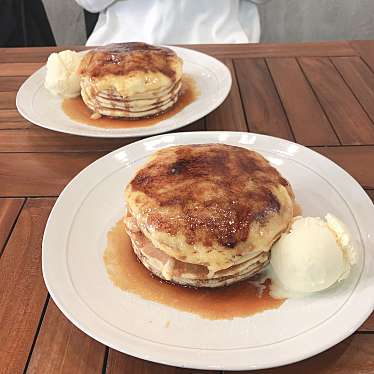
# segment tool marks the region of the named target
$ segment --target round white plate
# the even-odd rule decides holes
[[[372,224],[374,208],[369,198],[353,178],[333,162],[309,149],[285,140],[257,134],[234,132],[195,132],[163,135],[142,140],[119,149],[94,162],[73,179],[59,197],[48,220],[43,241],[43,274],[49,292],[60,309],[76,326],[95,339],[115,349],[140,358],[176,366],[206,369],[258,369],[288,364],[316,354],[334,345],[353,333],[372,312],[374,301],[374,228]],[[212,142],[230,144],[252,149],[261,153],[290,181],[305,215],[323,216],[329,211],[343,220],[350,228],[360,258],[348,279],[329,290],[300,299],[289,299],[279,308],[248,317],[213,321],[146,300],[115,288],[107,276],[102,257],[106,242],[106,233],[124,213],[123,190],[136,170],[152,153],[161,148],[178,144],[208,143]]]
[[[146,127],[114,129],[96,127],[76,122],[69,118],[62,110],[62,99],[51,94],[44,86],[46,67],[42,67],[27,79],[22,85],[17,93],[16,102],[17,109],[26,119],[35,124],[48,129],[71,134],[94,137],[129,137],[153,135],[178,129],[191,123],[203,117],[218,107],[224,100],[230,91],[232,81],[229,69],[222,63],[216,59],[203,53],[180,47],[170,47],[184,60],[184,73],[193,77],[198,87],[200,94],[197,99],[170,118],[163,120],[156,124]]]

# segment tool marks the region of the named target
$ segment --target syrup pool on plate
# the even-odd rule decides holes
[[[150,126],[158,123],[163,120],[170,118],[179,112],[194,101],[199,95],[199,90],[193,78],[185,74],[182,79],[182,87],[181,87],[178,100],[174,106],[169,110],[155,117],[135,120],[130,120],[117,118],[103,117],[96,119],[91,118],[92,112],[85,104],[80,96],[75,98],[65,99],[62,104],[63,112],[71,119],[76,122],[103,128],[133,128]]]
[[[113,284],[123,290],[137,295],[147,300],[153,301],[184,311],[196,314],[204,318],[213,320],[222,319],[231,319],[235,317],[246,317],[263,311],[280,307],[285,300],[272,298],[269,293],[270,281],[266,280],[262,287],[249,281],[243,281],[230,286],[215,288],[197,288],[185,287],[165,282],[153,276],[138,260],[132,248],[130,239],[125,231],[123,220],[121,220],[109,232],[107,236],[107,246],[104,253],[104,260],[107,272]]]

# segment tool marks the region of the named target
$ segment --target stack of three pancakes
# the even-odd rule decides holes
[[[290,185],[262,156],[255,152],[242,148],[218,144],[208,144],[171,147],[158,151],[143,168],[139,170],[126,189],[125,196],[128,211],[125,220],[125,226],[137,257],[152,273],[162,279],[183,285],[198,287],[217,287],[227,285],[249,278],[263,269],[268,262],[271,246],[290,226],[294,213],[294,196]]]
[[[182,83],[182,74],[183,62],[170,48],[158,47],[142,43],[135,42],[133,43],[113,44],[90,51],[83,58],[80,66],[81,86],[81,93],[83,101],[93,112],[93,116],[103,115],[113,117],[122,117],[130,119],[137,119],[155,116],[169,109],[177,102]]]

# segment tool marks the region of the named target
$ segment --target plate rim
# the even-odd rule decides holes
[[[96,131],[90,131],[90,127],[83,127],[79,130],[71,129],[60,129],[49,125],[45,120],[42,124],[33,118],[32,113],[27,108],[31,101],[23,102],[22,98],[27,88],[46,67],[46,63],[38,69],[24,81],[17,91],[16,98],[16,107],[19,113],[27,120],[37,126],[50,130],[62,133],[85,137],[102,138],[131,138],[160,135],[168,132],[177,130],[186,126],[206,116],[217,108],[223,103],[230,93],[232,86],[233,78],[230,70],[223,62],[211,55],[189,48],[176,46],[162,45],[161,46],[173,49],[178,53],[178,49],[189,54],[197,56],[202,55],[206,58],[207,57],[225,72],[225,82],[227,79],[227,84],[222,87],[222,94],[212,106],[208,106],[197,115],[193,113],[189,118],[180,124],[176,124],[168,128],[162,129],[157,129],[153,126],[147,127],[147,133],[126,133],[126,128],[121,129],[121,132],[113,132],[106,128],[105,131],[99,132],[101,128],[90,126]],[[135,127],[134,129],[143,130],[145,127]],[[80,53],[90,51],[89,50],[79,51]],[[81,125],[72,120],[77,126]]]
[[[188,137],[192,136],[197,138],[206,136],[218,139],[220,135],[238,135],[252,136],[280,142],[286,145],[295,145],[303,151],[312,154],[327,163],[331,167],[337,168],[344,176],[349,178],[361,192],[360,198],[366,199],[367,210],[374,214],[374,206],[369,198],[363,189],[357,181],[341,167],[326,157],[306,147],[290,141],[270,136],[244,132],[218,131],[200,131],[195,132],[185,132],[160,135],[150,138],[140,140],[124,146],[107,154],[90,164],[74,177],[68,184],[61,193],[54,206],[47,221],[45,228],[42,245],[42,267],[44,280],[52,298],[63,313],[72,323],[88,335],[97,340],[110,347],[139,358],[170,365],[201,369],[242,370],[260,368],[267,368],[281,366],[301,360],[315,355],[329,348],[343,340],[354,332],[371,313],[374,306],[374,299],[370,305],[368,301],[366,313],[361,313],[361,318],[354,323],[350,325],[350,329],[348,329],[331,343],[331,339],[323,344],[293,359],[282,359],[272,363],[259,366],[243,365],[212,365],[201,364],[193,360],[188,362],[179,360],[173,361],[170,356],[165,359],[161,359],[152,354],[148,354],[147,349],[139,351],[128,345],[126,350],[118,347],[103,339],[98,338],[93,331],[83,326],[81,322],[76,320],[64,307],[46,278],[45,258],[46,244],[48,237],[48,230],[56,210],[58,210],[64,195],[79,179],[84,172],[95,164],[102,162],[103,159],[110,159],[117,153],[126,148],[137,147],[144,142],[167,136]],[[364,273],[366,269],[367,264],[364,263],[362,271]],[[87,194],[86,190],[82,198]],[[144,342],[142,344],[150,345]]]

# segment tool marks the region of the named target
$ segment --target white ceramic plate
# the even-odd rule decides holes
[[[49,292],[60,309],[76,326],[95,339],[115,349],[144,359],[177,366],[206,369],[258,369],[288,364],[316,354],[336,344],[354,332],[371,313],[374,302],[374,228],[372,224],[374,208],[369,198],[355,180],[341,168],[326,158],[304,147],[285,140],[262,135],[236,132],[194,132],[170,134],[145,139],[116,150],[93,163],[72,180],[59,197],[48,220],[43,241],[43,274]],[[198,316],[145,300],[114,287],[107,276],[102,257],[108,231],[124,213],[123,190],[138,166],[144,163],[149,155],[161,148],[178,144],[207,143],[212,142],[230,144],[252,149],[261,153],[290,181],[305,215],[324,216],[328,211],[342,219],[351,229],[354,242],[359,253],[359,261],[346,281],[326,291],[301,299],[289,299],[279,308],[248,317],[214,321],[202,319]]]
[[[215,109],[224,101],[230,90],[232,81],[229,69],[217,59],[197,51],[179,47],[170,47],[184,60],[184,73],[193,77],[198,87],[200,94],[196,100],[171,117],[149,127],[115,129],[101,128],[76,122],[70,119],[62,110],[62,99],[51,94],[44,86],[46,70],[45,66],[38,70],[25,81],[17,93],[16,102],[17,109],[26,119],[35,124],[48,129],[71,134],[94,137],[128,137],[153,135],[177,129],[187,125],[203,117]]]

